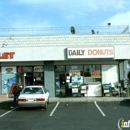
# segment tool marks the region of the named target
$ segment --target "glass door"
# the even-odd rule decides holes
[[[55,87],[56,97],[65,97],[66,95],[66,83],[65,72],[55,72]]]
[[[80,93],[80,85],[83,84],[83,65],[67,65],[66,68],[67,84],[66,93],[67,97],[76,97],[81,96]]]

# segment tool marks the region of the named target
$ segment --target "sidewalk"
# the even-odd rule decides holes
[[[63,98],[53,97],[55,98],[50,98],[50,100],[48,101],[53,102],[92,102],[97,101],[106,102],[110,101],[108,102],[113,101],[117,101],[130,100],[130,97],[61,97]],[[0,98],[0,102],[8,101],[12,101],[14,99],[12,98]]]
[[[117,101],[130,100],[130,97],[71,97],[67,98],[69,97],[64,98],[60,98],[54,97],[56,98],[50,98],[50,102],[90,102],[99,101],[103,102],[110,101]]]

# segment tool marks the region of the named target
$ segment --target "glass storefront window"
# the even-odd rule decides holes
[[[33,72],[33,70],[34,70],[32,66],[27,66],[25,67],[24,65],[23,70],[23,72]]]
[[[17,73],[22,73],[23,71],[23,67],[21,66],[17,66]]]
[[[84,65],[84,83],[98,82],[101,82],[101,65]]]
[[[86,77],[99,76],[100,78],[101,74],[101,66],[99,65],[84,65],[84,76]]]
[[[66,78],[65,73],[65,65],[56,65],[54,66],[55,72],[55,93],[56,97],[62,97],[66,96],[66,80],[65,76]]]
[[[37,73],[33,73],[33,77],[34,83],[32,84],[37,85],[43,85],[43,73],[39,73],[41,72]]]
[[[101,96],[101,65],[70,65],[62,66],[56,65],[55,68],[55,84],[56,96],[68,96],[66,97],[84,96],[86,94],[86,90],[83,90],[84,93],[81,93],[81,85],[83,85],[83,86],[87,84],[88,86],[88,83],[92,83],[93,84],[89,84],[89,90],[90,88],[93,92],[93,88],[98,88],[97,96]],[[92,95],[92,92],[89,92],[90,95]]]
[[[55,75],[55,88],[56,96],[58,97],[62,97],[66,96],[66,83],[65,72],[56,72]]]
[[[65,71],[65,66],[61,65],[63,66],[59,65],[55,65],[55,71]]]
[[[24,86],[31,85],[44,85],[44,75],[43,66],[17,66],[17,71],[18,75],[17,78],[19,83]]]
[[[67,65],[66,68],[67,73],[69,71],[83,71],[83,65]]]
[[[37,72],[43,72],[44,68],[43,70],[43,66],[34,66],[34,70],[32,71]]]
[[[75,96],[73,97],[78,96],[80,96],[80,85],[83,84],[83,65],[70,65],[66,66],[66,72],[67,70],[66,75],[66,80],[67,78],[66,82],[67,80],[66,95],[69,96]]]
[[[1,73],[2,71],[1,76],[1,92],[2,94],[6,94],[9,93],[10,89],[12,85],[12,84],[16,82],[16,67],[15,66],[11,66],[9,67],[1,67]]]

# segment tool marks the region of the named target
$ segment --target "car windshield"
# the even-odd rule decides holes
[[[43,92],[42,88],[32,87],[28,87],[30,88],[25,88],[22,93],[25,94],[43,94]]]

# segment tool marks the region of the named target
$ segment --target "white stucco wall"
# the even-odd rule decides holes
[[[128,34],[110,34],[108,35],[73,35],[45,36],[32,36],[16,37],[12,37],[11,40],[6,40],[6,42],[2,42],[8,37],[0,37],[0,54],[2,55],[3,52],[15,52],[14,58],[12,59],[6,59],[0,58],[0,62],[7,61],[47,61],[54,60],[52,61],[61,60],[67,60],[67,48],[75,48],[75,47],[79,48],[83,48],[94,47],[92,48],[101,47],[114,47],[114,52],[115,58],[113,59],[130,59],[130,35]],[[5,44],[3,47],[3,43]]]
[[[60,60],[67,60],[67,47],[23,47],[19,48],[1,48],[0,51],[2,56],[3,51],[4,52],[15,52],[14,57],[13,59],[0,59],[1,63],[3,61],[46,61],[55,60],[53,61]],[[114,46],[115,50],[115,59],[114,57],[115,61],[117,59],[130,59],[130,45],[126,45],[122,46],[123,45],[117,45],[119,46]]]

